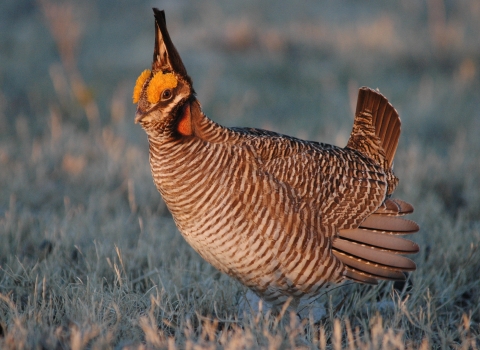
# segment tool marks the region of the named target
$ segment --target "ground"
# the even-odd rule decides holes
[[[187,347],[250,348],[352,348],[379,349],[480,347],[480,281],[478,277],[480,230],[480,95],[480,4],[477,0],[379,1],[218,1],[85,1],[21,0],[0,3],[0,345],[1,349],[34,348],[183,348]],[[413,204],[421,231],[412,237],[422,248],[413,258],[418,266],[404,287],[387,283],[376,287],[345,285],[324,296],[322,303],[328,313],[318,324],[286,315],[238,315],[238,304],[246,289],[207,264],[183,241],[153,184],[148,163],[148,144],[143,130],[133,123],[135,107],[130,99],[136,77],[151,64],[154,33],[152,6],[165,9],[170,33],[190,75],[207,116],[224,125],[260,127],[311,140],[345,145],[351,128],[357,91],[360,86],[379,88],[401,114],[402,132],[394,169],[401,182],[395,195]]]

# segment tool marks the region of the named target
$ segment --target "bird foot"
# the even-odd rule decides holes
[[[266,302],[249,289],[246,294],[241,299],[239,303],[238,310],[239,319],[243,319],[247,317],[247,315],[256,315],[261,314],[265,316],[268,314],[276,314],[280,310],[275,310],[270,303]],[[310,302],[308,303],[302,303],[295,309],[289,308],[290,311],[294,311],[299,321],[308,320],[312,317],[314,323],[317,323],[326,317],[327,313],[326,308],[322,305]]]
[[[248,290],[246,294],[241,297],[238,308],[238,314],[240,318],[244,318],[247,315],[256,315],[260,313],[264,315],[272,311],[272,307],[269,303],[264,301],[260,297],[250,290]]]

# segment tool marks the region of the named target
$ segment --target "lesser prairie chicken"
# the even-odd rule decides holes
[[[379,92],[364,87],[360,89],[353,128],[345,148],[295,138],[260,129],[223,127],[205,116],[195,95],[191,80],[167,31],[164,12],[154,9],[156,33],[152,69],[144,71],[137,80],[133,96],[134,103],[138,103],[135,121],[147,132],[150,148],[150,164],[154,181],[185,240],[207,261],[219,270],[237,279],[274,307],[281,306],[289,297],[295,307],[316,297],[328,288],[346,279],[374,285],[379,280],[405,280],[404,272],[416,269],[413,261],[400,255],[414,253],[419,249],[416,244],[398,236],[419,231],[417,224],[401,217],[413,211],[413,207],[401,200],[391,198],[398,181],[391,169],[400,133],[400,120],[395,109]]]

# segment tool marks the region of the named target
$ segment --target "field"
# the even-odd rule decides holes
[[[0,293],[0,349],[54,349],[261,348],[398,349],[415,348],[480,348],[480,21],[480,3],[476,0],[321,1],[146,1],[86,1],[21,0],[0,2]],[[139,72],[150,67],[154,40],[152,6],[166,9],[168,29],[189,73],[207,116],[224,125],[260,127],[307,139],[344,146],[350,133],[357,91],[362,85],[380,89],[402,116],[402,132],[394,169],[401,182],[395,195],[415,205],[413,217],[422,228],[413,238],[422,248],[413,258],[418,265],[404,286],[384,283],[377,287],[343,285],[318,301],[328,312],[319,324],[286,315],[238,314],[238,304],[246,289],[205,262],[184,242],[151,179],[146,134],[133,122],[135,110],[130,97]]]

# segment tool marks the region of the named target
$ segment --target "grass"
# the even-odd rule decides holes
[[[396,196],[415,204],[414,218],[422,228],[413,238],[422,248],[414,258],[418,267],[402,290],[387,283],[374,287],[343,285],[321,300],[328,314],[317,326],[310,320],[299,321],[289,315],[238,315],[238,302],[246,289],[207,264],[183,241],[151,179],[145,134],[133,122],[134,109],[129,100],[136,76],[150,64],[154,36],[150,4],[111,6],[106,2],[58,3],[39,1],[32,7],[26,2],[2,3],[0,61],[0,348],[21,349],[292,348],[366,349],[449,348],[480,348],[480,198],[479,135],[480,44],[478,40],[480,7],[476,1],[449,2],[440,0],[359,3],[347,1],[319,4],[303,2],[278,6],[273,1],[232,4],[210,0],[188,5],[171,1],[164,4],[171,34],[183,58],[207,114],[221,124],[265,127],[292,135],[344,145],[351,127],[351,111],[359,85],[378,86],[400,112],[404,126],[394,168],[401,181]]]

